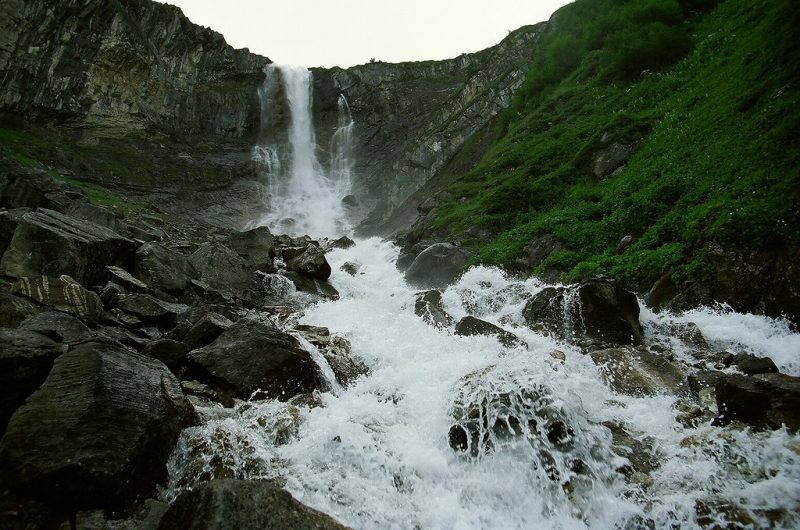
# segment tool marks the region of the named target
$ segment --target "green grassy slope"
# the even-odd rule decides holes
[[[538,234],[551,234],[564,245],[529,274],[555,270],[567,281],[605,273],[643,290],[666,271],[674,271],[675,280],[701,279],[707,272],[706,250],[711,243],[739,250],[773,248],[800,243],[800,17],[800,12],[792,0],[726,0],[715,6],[706,1],[628,0],[579,0],[559,11],[540,43],[533,67],[513,106],[503,117],[503,133],[479,164],[452,185],[430,228],[450,230],[476,252],[476,261],[512,267],[527,243]],[[620,173],[598,178],[587,169],[594,153],[616,141],[638,148]],[[489,243],[462,234],[475,224],[498,235]],[[637,241],[621,256],[614,252],[621,237],[630,234]]]

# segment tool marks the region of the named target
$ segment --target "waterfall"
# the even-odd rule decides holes
[[[336,236],[347,232],[349,228],[342,200],[350,191],[353,164],[352,155],[352,133],[354,125],[345,97],[340,95],[338,125],[331,141],[331,160],[327,174],[317,157],[318,148],[313,124],[312,101],[313,78],[311,72],[305,68],[282,65],[268,65],[265,69],[265,79],[258,92],[261,106],[261,127],[258,142],[253,151],[253,159],[258,165],[267,187],[266,213],[256,224],[268,226],[278,233],[287,233],[291,235]],[[285,138],[278,137],[284,101],[288,107],[289,115],[288,133]]]

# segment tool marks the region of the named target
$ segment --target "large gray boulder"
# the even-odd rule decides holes
[[[159,528],[163,530],[225,530],[233,528],[240,529],[277,530],[293,529],[316,530],[346,530],[343,526],[327,515],[303,505],[273,481],[224,479],[226,480],[212,480],[182,494],[175,500],[161,520]]]
[[[578,341],[585,338],[607,345],[637,345],[643,343],[643,332],[639,319],[639,306],[635,295],[612,280],[604,279],[593,279],[572,287],[547,287],[529,299],[523,310],[523,316],[528,326],[533,330],[550,332],[563,339]]]
[[[83,285],[103,284],[107,276],[106,265],[124,265],[136,249],[136,243],[104,227],[87,221],[74,218],[49,209],[39,209],[23,215],[0,262],[0,272],[13,277],[54,276],[68,275]]]
[[[331,268],[325,257],[324,251],[315,243],[310,243],[302,247],[290,247],[282,249],[282,255],[286,265],[286,270],[293,271],[314,278],[321,280],[327,280],[331,274]]]
[[[269,397],[285,400],[295,395],[305,393],[324,388],[324,380],[309,352],[304,349],[296,338],[280,330],[272,324],[245,317],[226,330],[210,345],[188,352],[189,368],[202,379],[223,390],[228,391],[240,398],[247,399],[259,388]]]
[[[662,354],[652,352],[644,348],[622,347],[595,351],[591,353],[591,357],[612,389],[619,393],[636,396],[645,395],[652,395],[664,392],[675,393],[687,390],[686,383],[686,375],[678,365]]]
[[[87,322],[96,323],[102,316],[104,312],[103,305],[98,294],[85,288],[68,275],[63,275],[59,278],[46,276],[20,277],[12,287],[14,292],[25,296],[45,306],[75,315]]]
[[[241,232],[236,232],[230,235],[226,240],[226,245],[240,255],[253,269],[268,273],[274,271],[273,260],[275,256],[275,248],[272,234],[267,227],[264,226]]]
[[[58,357],[45,383],[13,415],[0,445],[0,480],[5,487],[74,511],[91,508],[121,509],[152,492],[155,485],[166,473],[165,465],[181,430],[193,422],[193,412],[176,379],[162,363],[108,344],[86,343]]]
[[[221,243],[211,242],[203,245],[190,256],[189,260],[199,274],[199,279],[212,288],[235,293],[247,289],[252,285],[253,271],[245,260],[237,253]]]
[[[133,269],[135,276],[151,286],[167,292],[180,292],[186,289],[197,273],[187,257],[164,247],[157,243],[152,242],[143,244],[135,253]]]
[[[471,253],[450,243],[436,243],[423,250],[413,261],[405,274],[406,279],[409,284],[419,288],[444,288],[456,280],[471,257]]]

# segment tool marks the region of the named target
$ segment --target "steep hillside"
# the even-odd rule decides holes
[[[476,261],[503,265],[524,272],[572,280],[608,274],[644,291],[666,273],[659,287],[664,301],[682,289],[676,307],[719,299],[742,309],[800,316],[798,254],[800,235],[800,59],[795,48],[800,39],[800,17],[793,3],[780,0],[726,0],[714,8],[710,2],[582,1],[564,7],[554,16],[541,40],[531,71],[511,110],[503,115],[501,135],[478,165],[463,173],[459,181],[437,199],[440,206],[426,215],[413,230],[409,242],[448,234],[477,253]]]

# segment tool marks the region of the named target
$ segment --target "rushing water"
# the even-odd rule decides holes
[[[470,313],[518,334],[528,345],[506,348],[493,337],[465,337],[425,324],[413,311],[415,295],[393,264],[398,250],[391,244],[371,238],[348,250],[333,250],[328,256],[334,271],[331,281],[342,295],[340,300],[319,303],[307,309],[300,321],[325,327],[351,341],[354,354],[366,362],[371,372],[349,387],[320,395],[321,406],[289,405],[272,401],[247,403],[229,411],[206,410],[207,424],[187,430],[171,463],[173,492],[218,472],[243,477],[285,477],[290,491],[304,502],[356,528],[646,528],[643,522],[651,518],[656,527],[696,528],[696,501],[730,500],[763,525],[770,510],[789,510],[788,527],[800,511],[800,439],[783,431],[757,433],[705,424],[690,429],[676,422],[678,397],[666,394],[641,398],[612,393],[591,359],[577,349],[525,328],[520,314],[526,298],[544,287],[537,280],[517,281],[492,268],[474,267],[443,295],[446,310],[457,319]],[[790,349],[800,338],[774,320],[703,309],[677,316],[642,313],[650,340],[672,338],[659,336],[675,321],[696,323],[709,339],[761,355]],[[447,434],[469,403],[483,403],[482,413],[492,422],[513,417],[546,426],[562,420],[573,433],[566,445],[539,436],[493,436],[475,453],[453,451]],[[651,449],[659,466],[647,476],[630,482],[614,470],[625,462],[611,450],[611,434],[603,422],[618,424]],[[361,266],[355,277],[338,270],[346,260]],[[563,365],[548,354],[556,348],[567,354]],[[794,366],[779,353],[773,358],[786,367]]]
[[[266,225],[279,232],[293,235],[314,234],[317,238],[341,233],[347,230],[346,211],[341,200],[350,192],[353,164],[352,160],[353,122],[345,96],[340,94],[338,124],[331,141],[331,159],[327,170],[317,157],[317,145],[312,116],[312,73],[305,68],[282,65],[268,65],[265,70],[265,80],[259,90],[261,106],[261,131],[258,142],[253,151],[253,159],[259,166],[267,185],[267,214],[255,224]],[[289,118],[287,139],[277,138],[275,132],[284,100],[288,104]]]

